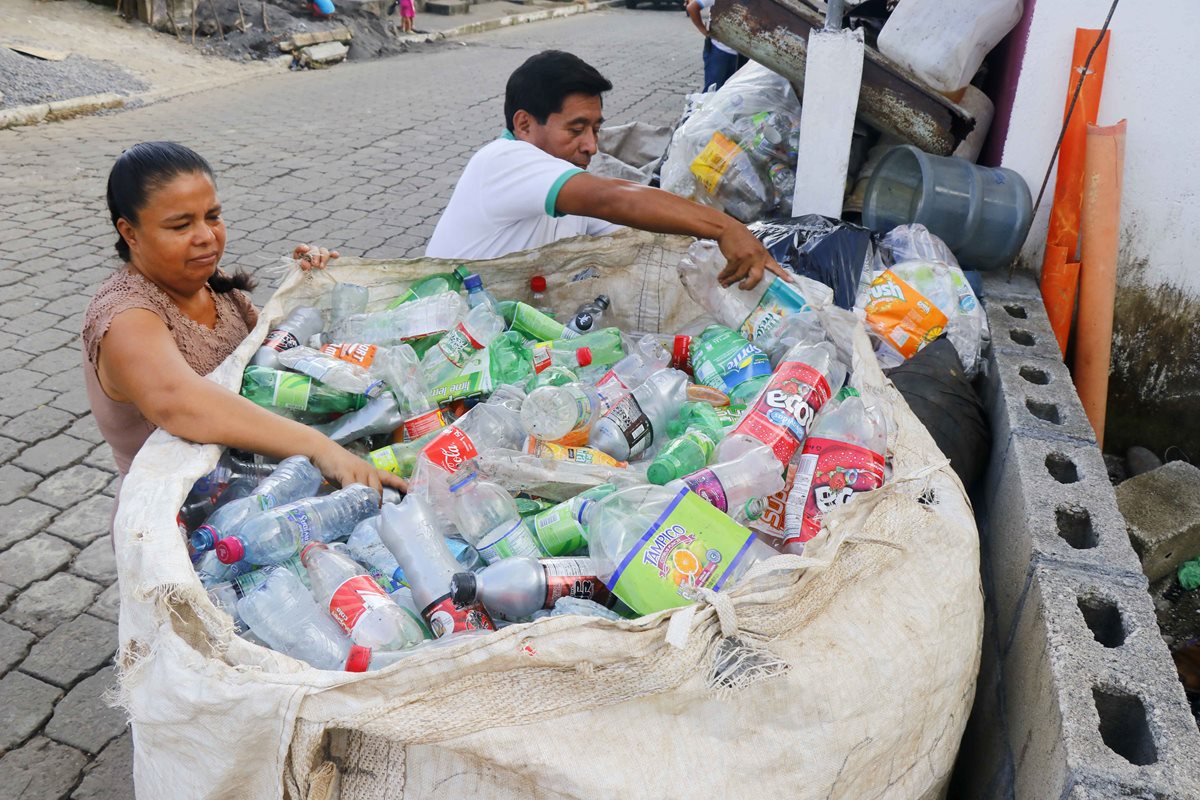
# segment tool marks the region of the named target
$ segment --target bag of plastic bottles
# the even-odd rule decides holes
[[[208,550],[193,564],[175,518],[197,480],[213,471],[219,451],[155,432],[139,453],[124,483],[114,532],[121,593],[120,699],[138,734],[133,770],[139,793],[154,797],[452,798],[470,794],[500,799],[677,796],[679,770],[629,768],[681,730],[718,731],[685,742],[692,764],[738,763],[740,769],[705,773],[705,792],[724,797],[940,796],[969,712],[982,630],[978,537],[967,498],[927,434],[882,375],[862,325],[842,333],[817,312],[823,334],[859,392],[887,418],[888,481],[828,509],[801,557],[779,555],[756,535],[786,480],[776,451],[751,432],[725,460],[716,455],[775,374],[764,349],[745,376],[724,345],[759,346],[719,325],[711,343],[698,333],[714,320],[683,291],[676,268],[690,241],[629,231],[596,240],[569,240],[529,253],[466,266],[496,299],[531,303],[531,277],[544,277],[544,305],[567,313],[605,294],[604,325],[668,344],[670,356],[637,350],[642,337],[629,335],[609,365],[627,385],[609,411],[633,396],[655,437],[625,468],[526,453],[525,387],[504,384],[478,405],[455,404],[456,419],[409,442],[374,441],[360,450],[375,462],[414,472],[410,497],[379,506],[354,489],[283,502],[222,536],[226,559],[241,554],[284,565],[266,573],[243,560],[227,565]],[[264,337],[297,306],[324,309],[337,282],[366,287],[369,318],[422,279],[445,295],[457,263],[433,260],[377,262],[346,257],[324,272],[291,275],[261,313],[258,328],[210,378],[235,391]],[[638,389],[690,362],[696,378],[746,385],[747,406],[727,407],[728,393]],[[515,539],[535,553],[498,559],[484,570],[477,551],[448,527],[463,528],[482,549]],[[767,348],[784,362],[813,327],[799,314]],[[559,345],[576,383],[595,388],[606,372]],[[293,570],[305,541],[340,539],[305,551],[321,577],[306,584]],[[604,417],[580,410],[555,422],[593,434]],[[645,468],[663,455],[670,486],[650,485]],[[243,459],[227,463],[259,482],[271,468]],[[458,514],[450,490],[479,494],[484,483],[495,485]],[[623,423],[596,438],[633,449]],[[418,412],[428,397],[397,398],[398,417]],[[588,730],[588,747],[562,734],[568,727]],[[679,412],[702,395],[711,411]],[[521,507],[511,497],[523,490],[540,498]],[[416,295],[393,311],[428,301]],[[841,380],[823,372],[831,393]],[[372,345],[350,338],[332,344]]]
[[[780,213],[790,215],[792,194],[788,186],[793,186],[801,106],[788,80],[753,62],[742,68],[716,92],[704,95],[697,109],[675,131],[662,169],[661,185],[664,189],[717,208],[745,222]]]

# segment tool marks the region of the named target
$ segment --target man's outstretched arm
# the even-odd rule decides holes
[[[728,263],[718,278],[724,287],[739,282],[742,289],[748,289],[758,284],[766,269],[790,281],[790,275],[775,262],[763,246],[741,222],[713,208],[699,204],[669,192],[626,181],[604,178],[581,172],[567,180],[558,193],[555,208],[558,213],[592,217],[614,223],[657,233],[687,235],[716,241]]]

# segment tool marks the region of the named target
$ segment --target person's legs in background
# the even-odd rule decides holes
[[[737,70],[739,66],[739,56],[734,53],[728,53],[714,47],[711,39],[706,39],[703,52],[704,76],[704,90],[708,90],[714,86],[719,89]]]

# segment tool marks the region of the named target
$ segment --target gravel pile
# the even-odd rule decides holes
[[[114,93],[126,95],[148,88],[146,84],[115,65],[78,55],[71,55],[61,61],[46,61],[19,54],[0,45],[0,107],[11,107],[55,101],[99,93]]]

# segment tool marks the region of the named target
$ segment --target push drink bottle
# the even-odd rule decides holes
[[[285,350],[307,344],[312,336],[323,331],[323,321],[319,310],[309,306],[301,306],[292,310],[277,327],[271,330],[261,346],[251,359],[251,365],[264,367],[275,368],[279,367],[278,354]]]
[[[611,607],[615,599],[597,576],[600,563],[588,558],[563,558],[537,559],[529,557],[511,557],[488,566],[478,573],[460,572],[451,581],[453,601],[459,606],[481,601],[490,614],[510,621],[525,618],[542,609],[551,609],[560,598],[567,597],[589,600]]]
[[[657,436],[665,434],[667,423],[676,416],[686,399],[687,376],[678,370],[667,368],[656,372],[608,411],[591,429],[589,445],[606,453],[620,461],[627,461],[637,457],[651,446]]]

